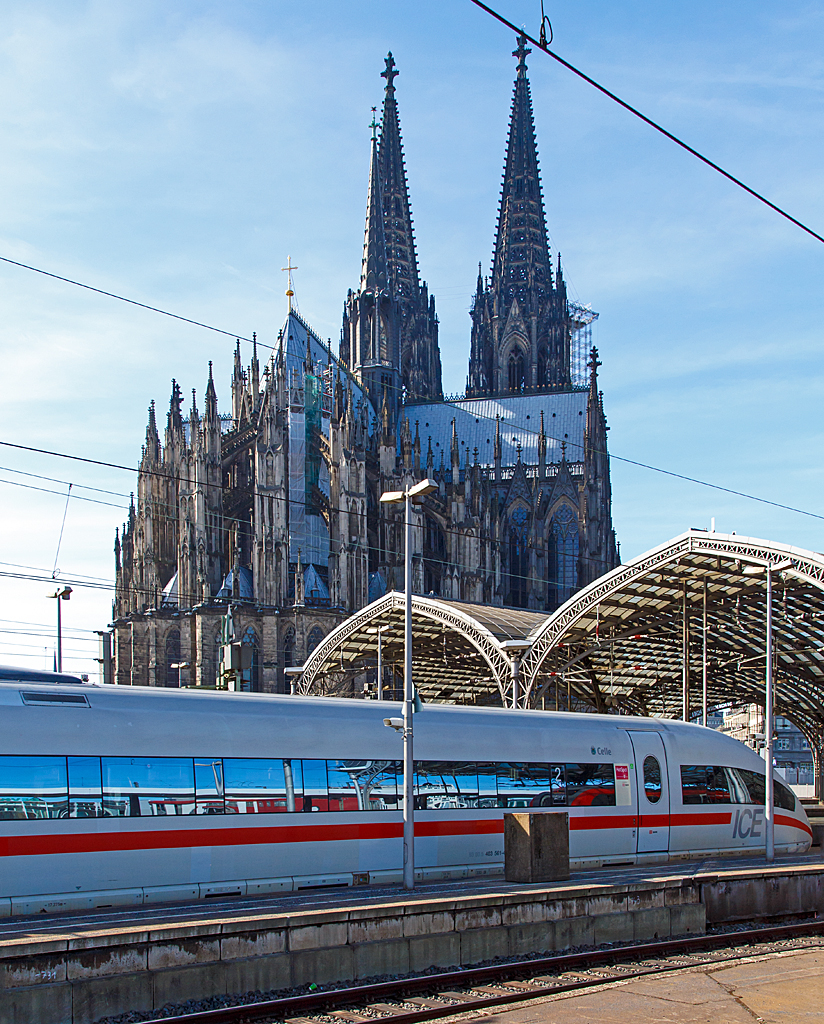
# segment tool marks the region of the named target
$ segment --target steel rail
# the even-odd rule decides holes
[[[438,993],[518,980],[523,977],[537,978],[549,971],[559,975],[557,983],[547,980],[534,988],[483,995],[477,998],[469,990],[467,999],[430,1007],[386,1013],[385,1020],[400,1024],[411,1024],[549,996],[701,965],[688,963],[645,965],[635,970],[629,968],[614,976],[603,975],[568,981],[561,980],[560,975],[567,972],[635,961],[644,961],[678,954],[702,952],[804,937],[824,932],[824,916],[805,922],[659,941],[506,963],[324,991],[146,1020],[141,1024],[236,1024],[248,1021],[281,1020],[346,1008],[357,1014],[357,1008],[391,999],[402,1002],[409,996],[429,994],[436,998]]]

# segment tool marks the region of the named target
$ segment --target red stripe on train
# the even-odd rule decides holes
[[[812,830],[807,822],[778,813],[775,813],[775,823],[781,825],[797,828],[804,831],[809,834],[810,838],[813,835]]]
[[[0,838],[0,856],[29,856],[41,854],[107,852],[152,849],[174,849],[199,847],[341,841],[402,838],[402,822],[379,822],[326,825],[247,827],[169,831],[137,831],[4,837]],[[500,834],[503,830],[502,819],[481,819],[469,821],[417,821],[415,827],[416,836],[421,838],[434,836]]]
[[[402,836],[402,822],[371,822],[367,823],[243,827],[210,829],[135,831],[0,837],[0,857],[71,853],[130,851],[149,849],[177,849],[216,846],[279,844],[286,843],[397,839]],[[418,838],[471,835],[494,835],[503,833],[503,819],[424,821],[415,822],[415,833]],[[640,817],[641,827],[730,825],[732,812],[704,812],[666,815],[644,815]],[[581,815],[570,818],[570,831],[636,828],[636,815],[616,815]],[[776,824],[796,828],[812,836],[812,831],[805,821],[776,813]]]

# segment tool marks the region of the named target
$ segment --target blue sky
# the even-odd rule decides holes
[[[465,0],[296,4],[279,2],[5,0],[0,13],[0,254],[272,344],[285,312],[283,265],[292,255],[299,309],[320,334],[337,342],[343,298],[358,278],[367,182],[370,108],[381,101],[383,57],[391,47],[401,73],[397,85],[421,270],[437,299],[446,390],[463,390],[468,356],[469,306],[479,261],[489,268],[514,68],[512,35]],[[824,245],[807,237],[538,53],[529,62],[551,243],[562,252],[572,295],[601,313],[596,328],[612,453],[824,515],[821,440]],[[824,227],[824,9],[816,4],[562,0],[550,3],[556,51],[821,232]],[[202,401],[208,359],[214,360],[221,407],[227,409],[232,340],[0,264],[0,346],[3,362],[0,439],[135,466],[152,397],[164,413],[172,376]],[[662,476],[613,461],[614,520],[625,559],[715,516],[717,528],[822,550],[821,521]],[[52,495],[0,482],[0,572],[53,571],[65,503],[65,485],[19,475],[14,469],[73,483],[75,492],[123,507],[135,480],[127,473],[0,448],[0,479],[61,491]],[[92,632],[110,619],[113,532],[125,511],[70,499],[57,565],[64,575],[95,577],[102,589],[78,588],[65,609],[67,668],[93,669]],[[40,667],[48,655],[54,610],[46,584],[0,576],[0,660]],[[538,33],[538,0],[497,0],[500,11]],[[80,491],[81,484],[117,493]]]

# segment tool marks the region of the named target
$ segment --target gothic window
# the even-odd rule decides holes
[[[294,666],[295,634],[294,628],[290,626],[283,634],[284,667],[287,668]]]
[[[180,633],[178,629],[173,629],[167,634],[165,642],[165,665],[166,669],[164,685],[168,687],[179,687],[180,683],[180,671],[179,667],[181,660],[181,650]]]
[[[240,690],[248,692],[253,692],[259,690],[259,646],[257,634],[250,625],[245,631],[241,640],[241,657]]]
[[[524,390],[525,386],[525,369],[524,356],[520,349],[516,347],[509,356],[508,367],[508,380],[510,392],[520,392]]]
[[[320,627],[315,627],[310,632],[307,639],[307,658],[308,658],[321,641],[323,638],[323,633]]]
[[[529,557],[528,550],[528,513],[526,508],[519,506],[510,514],[509,543],[508,547],[509,563],[509,605],[516,607],[526,607],[528,598]]]
[[[553,608],[557,607],[569,598],[578,588],[579,533],[577,517],[570,505],[562,504],[553,517],[550,528],[550,603]]]

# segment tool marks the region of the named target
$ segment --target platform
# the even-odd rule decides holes
[[[797,1024],[821,1020],[821,1008],[824,1003],[824,953],[820,950],[792,952],[730,964],[705,965],[663,975],[622,982],[583,993],[552,996],[474,1020],[505,1024],[625,1024],[632,1021],[677,1024],[755,1024]]]
[[[422,886],[411,894],[399,889],[348,889],[261,898],[236,898],[196,904],[125,908],[47,918],[19,918],[0,921],[0,1008],[4,1019],[52,1024],[92,1024],[104,1016],[132,1010],[148,1011],[189,999],[254,990],[270,992],[300,986],[466,965],[519,954],[703,933],[709,924],[824,910],[824,861],[816,854],[787,858],[767,867],[762,859],[722,859],[574,874],[568,881],[535,885],[507,884],[501,879]]]

